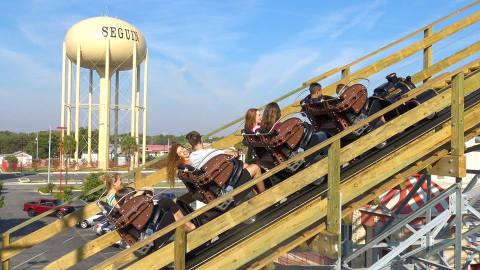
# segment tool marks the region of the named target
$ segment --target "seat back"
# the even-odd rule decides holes
[[[120,217],[116,218],[113,223],[117,228],[121,229],[131,225],[138,230],[142,230],[145,226],[152,215],[154,205],[151,197],[146,195],[140,195],[132,198],[123,203],[119,210]]]
[[[355,84],[348,87],[341,93],[340,98],[341,102],[337,103],[336,109],[340,112],[344,112],[350,109],[354,114],[358,114],[366,104],[368,98],[368,94],[367,89],[364,85],[360,84]]]
[[[269,143],[271,147],[278,147],[284,145],[288,147],[289,149],[293,150],[299,147],[300,143],[302,139],[305,134],[305,130],[304,125],[302,120],[298,118],[291,118],[282,122],[275,126],[273,130],[274,136],[270,139]]]
[[[179,170],[177,174],[178,178],[182,180],[189,190],[191,192],[195,195],[199,195],[201,201],[208,203],[216,198],[217,196],[213,191],[212,185],[216,186],[215,190],[219,188],[222,188],[229,184],[232,179],[236,175],[238,175],[238,165],[242,169],[242,165],[235,164],[231,156],[225,154],[221,154],[213,157],[209,160],[206,163],[202,168],[197,170],[190,166],[186,167],[182,170]]]

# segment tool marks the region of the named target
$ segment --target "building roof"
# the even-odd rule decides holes
[[[163,145],[157,144],[159,145],[147,145],[146,147],[146,151],[149,152],[168,152],[168,151],[171,146],[169,145]]]
[[[4,157],[8,156],[13,155],[17,157],[20,156],[25,157],[29,157],[31,158],[32,156],[25,152],[21,151],[16,151],[16,152],[8,154],[0,154],[0,157]]]

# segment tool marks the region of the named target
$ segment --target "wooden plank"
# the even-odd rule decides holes
[[[463,156],[465,152],[465,145],[463,129],[464,123],[464,73],[462,72],[454,75],[452,79],[453,82],[452,87],[452,94],[451,96],[452,108],[451,112],[452,116],[452,155],[457,156]],[[463,177],[462,175],[457,177]]]
[[[328,201],[328,208],[327,231],[328,231],[334,234],[340,235],[341,218],[340,215],[341,211],[340,206],[341,205],[340,198],[340,141],[336,140],[330,147],[328,151],[328,195],[327,193]]]
[[[175,231],[174,250],[174,264],[175,270],[183,270],[185,269],[185,265],[186,243],[186,237],[185,226],[178,226]]]
[[[189,234],[188,246],[190,250],[209,240],[213,235],[217,235],[223,232],[237,224],[244,221],[248,216],[244,213],[254,214],[262,210],[315,180],[326,173],[326,161],[324,159],[270,189],[246,202],[211,222],[202,226]],[[436,97],[436,101],[431,100],[424,105],[422,113],[413,110],[399,117],[373,132],[363,137],[346,147],[342,149],[342,154],[341,163],[344,163],[370,148],[385,140],[390,136],[404,129],[406,125],[411,125],[415,121],[409,122],[405,118],[411,119],[414,118],[420,119],[431,113],[438,105],[444,103],[446,107],[449,98],[445,104],[442,94]],[[164,250],[160,250],[141,260],[142,263],[132,265],[132,267],[145,267],[149,268],[162,267],[170,263],[172,259],[172,248],[167,246]],[[316,172],[313,176],[311,172]]]
[[[328,151],[328,187],[327,198],[328,202],[327,207],[327,234],[321,235],[327,240],[328,246],[326,254],[335,261],[342,257],[341,248],[341,204],[340,181],[340,154],[341,156],[340,148],[340,139],[332,143]]]
[[[284,241],[290,237],[298,233],[315,222],[325,217],[327,209],[327,200],[320,197],[273,224],[249,238],[229,249],[200,267],[197,269],[221,269],[226,268],[235,269],[240,267],[252,259],[267,251],[272,247]],[[407,166],[413,163],[420,157],[428,153],[437,146],[449,141],[451,134],[450,129],[446,126],[434,133],[428,133],[403,148],[377,163],[373,166],[355,176],[347,182],[342,185],[341,189],[343,198],[342,203],[347,203],[379,184],[382,179],[387,179]],[[480,106],[479,106],[469,112],[468,128],[478,123],[478,116],[480,116]]]
[[[450,66],[466,58],[475,54],[480,50],[480,41],[479,41],[449,56],[434,64],[428,68],[421,71],[411,76],[414,83],[422,82],[421,81],[431,77],[436,74],[440,72]],[[478,65],[478,58],[477,60],[476,60],[464,66]]]
[[[2,236],[2,250],[0,250],[0,254],[3,254],[5,247],[9,246],[10,242],[10,234],[6,233],[5,232]],[[6,260],[2,260],[2,269],[5,270],[9,270],[10,268],[10,260],[8,259]]]
[[[83,260],[110,246],[115,243],[121,239],[120,235],[116,231],[109,233],[105,234],[93,240],[88,242],[81,247],[69,252],[56,260],[52,262],[43,268],[45,270],[67,269],[73,266],[79,262]]]

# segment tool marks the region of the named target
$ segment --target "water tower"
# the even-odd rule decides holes
[[[87,143],[88,147],[86,161],[91,165],[92,157],[92,111],[98,111],[98,168],[104,170],[108,169],[111,157],[110,142],[110,126],[113,122],[115,138],[118,136],[119,120],[118,114],[120,110],[127,110],[130,115],[130,134],[139,143],[140,114],[142,113],[143,121],[142,125],[143,131],[142,148],[142,161],[145,162],[145,150],[147,126],[147,103],[148,55],[146,43],[144,36],[136,27],[122,20],[105,16],[85,19],[75,24],[68,30],[63,43],[62,70],[62,85],[61,126],[66,127],[67,136],[72,133],[72,112],[75,111],[74,122],[74,131],[76,143],[76,148],[74,159],[79,163],[79,139],[80,115],[81,111],[87,111],[87,122],[88,130]],[[128,71],[121,74],[131,74],[131,97],[130,104],[123,105],[119,103],[119,79],[120,71]],[[81,89],[81,69],[88,69],[88,103],[81,103],[80,93]],[[93,104],[93,70],[98,74],[98,92],[96,97],[98,103]],[[140,104],[140,96],[141,66],[143,62],[143,105]],[[132,156],[130,166],[138,166],[139,156],[138,151]],[[115,74],[115,82],[114,95],[111,95],[111,77]],[[73,79],[75,83],[75,103],[72,105],[72,89]],[[112,122],[110,116],[111,110],[116,114]],[[75,67],[75,80],[73,76],[73,67]],[[117,150],[116,140],[114,150]]]

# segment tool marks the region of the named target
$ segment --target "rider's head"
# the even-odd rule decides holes
[[[202,138],[200,134],[196,131],[190,131],[186,136],[186,138],[192,147],[192,149],[196,150],[200,147],[202,146]]]
[[[272,102],[267,105],[264,110],[261,123],[260,125],[263,129],[270,130],[279,119],[280,119],[281,115],[281,111],[279,106],[276,102]]]
[[[322,96],[322,88],[320,84],[315,82],[311,84],[310,83],[309,89],[311,97],[312,98],[318,98]]]

